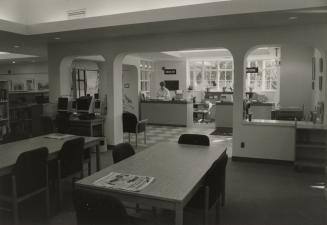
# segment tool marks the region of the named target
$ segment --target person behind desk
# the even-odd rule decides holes
[[[162,81],[160,83],[160,88],[157,92],[157,98],[161,99],[170,100],[170,94],[169,90],[165,87],[165,83],[166,82]]]

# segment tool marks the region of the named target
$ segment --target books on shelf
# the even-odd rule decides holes
[[[96,186],[109,188],[135,192],[140,191],[146,187],[151,183],[154,181],[154,177],[144,176],[122,173],[114,172],[112,172],[107,175],[97,180],[93,183]]]

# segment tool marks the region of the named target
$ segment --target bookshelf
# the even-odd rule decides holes
[[[9,86],[9,81],[7,80],[0,80],[0,141],[2,141],[6,135],[10,132],[9,113],[9,100],[8,96]]]
[[[298,169],[307,168],[322,171],[325,169],[327,160],[326,161],[327,150],[326,152],[327,146],[326,140],[327,138],[327,126],[320,124],[314,124],[310,122],[297,122],[295,130],[295,168]]]

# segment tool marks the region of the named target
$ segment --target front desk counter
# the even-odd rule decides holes
[[[153,100],[147,100],[145,101],[141,101],[141,119],[148,119],[148,124],[158,125],[181,126],[187,127],[192,126],[193,122],[193,102],[189,101],[185,101],[177,100],[173,101]]]

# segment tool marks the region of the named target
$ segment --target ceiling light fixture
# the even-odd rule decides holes
[[[5,54],[9,54],[6,52],[0,52],[0,55]]]
[[[20,48],[20,46],[19,45],[15,45],[12,47],[16,48]]]
[[[58,37],[54,37],[54,40],[60,40],[62,38]]]
[[[17,61],[12,61],[12,64],[15,64],[16,62]]]
[[[287,19],[291,20],[295,20],[299,17],[293,16],[292,16]]]

